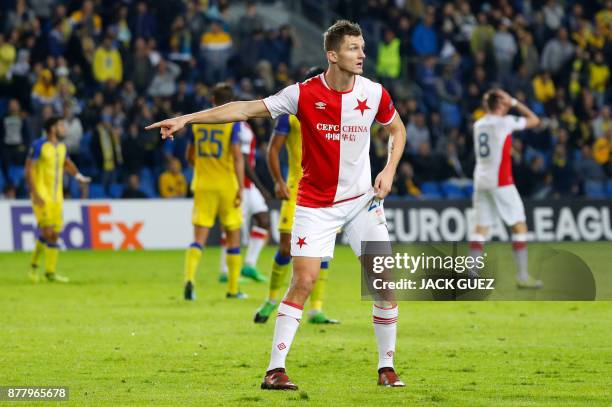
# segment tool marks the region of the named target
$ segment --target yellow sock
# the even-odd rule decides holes
[[[192,243],[186,252],[185,265],[185,280],[188,281],[194,282],[195,274],[201,258],[202,252],[202,246],[197,243]]]
[[[278,251],[273,262],[272,269],[269,289],[269,293],[268,300],[278,302],[280,295],[281,288],[284,284],[290,266],[291,256],[283,257]]]
[[[32,255],[31,261],[31,265],[33,268],[37,268],[39,264],[40,258],[44,251],[45,250],[46,242],[43,237],[39,237],[36,241],[35,247],[33,252]]]
[[[241,269],[242,265],[242,259],[240,253],[240,247],[233,248],[228,248],[226,252],[226,258],[228,269],[228,293],[233,295],[237,294],[239,290],[238,283],[240,276]]]
[[[47,243],[45,251],[45,273],[50,274],[55,273],[56,269],[59,252],[59,245],[51,243]]]
[[[318,278],[312,291],[310,299],[311,309],[315,311],[321,311],[322,309],[324,295],[328,277],[328,262],[321,262],[321,267]]]

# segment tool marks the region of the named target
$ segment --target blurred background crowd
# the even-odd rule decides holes
[[[102,0],[0,0],[0,184],[4,198],[27,197],[22,170],[30,143],[42,135],[42,122],[53,114],[65,117],[68,151],[83,173],[95,179],[88,189],[80,189],[73,180],[65,183],[67,197],[187,197],[191,170],[183,159],[188,142],[184,131],[172,141],[162,141],[157,133],[144,131],[144,125],[157,120],[210,107],[212,85],[223,80],[233,85],[237,99],[262,98],[302,78],[309,65],[293,62],[305,42],[322,43],[322,38],[297,37],[291,25],[267,25],[256,2],[241,2],[241,14],[229,16],[229,0],[106,1]],[[395,199],[469,198],[474,160],[471,124],[483,114],[481,95],[492,86],[502,87],[533,109],[544,121],[540,129],[516,133],[512,144],[513,169],[518,189],[524,197],[535,199],[581,196],[612,198],[612,129],[610,79],[612,52],[612,1],[504,0],[493,1],[391,0],[337,1],[324,2],[333,12],[362,24],[369,63],[366,74],[380,81],[388,89],[407,128],[408,141],[393,192]],[[261,119],[251,121],[258,143],[256,171],[271,191],[273,187],[266,168],[265,153],[274,123]],[[385,163],[388,136],[383,128],[373,127],[371,155],[373,172],[378,172]]]

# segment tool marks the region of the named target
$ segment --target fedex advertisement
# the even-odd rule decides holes
[[[179,248],[186,247],[192,239],[191,213],[192,205],[191,200],[68,200],[64,201],[63,220],[63,229],[60,235],[60,243],[64,248],[71,249],[125,250]],[[36,220],[29,200],[13,200],[0,202],[0,251],[11,251],[32,250],[35,242]]]

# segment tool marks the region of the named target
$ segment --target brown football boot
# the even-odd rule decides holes
[[[385,367],[378,370],[379,376],[378,381],[378,385],[389,387],[405,387],[404,383],[398,376],[395,372],[393,368]]]
[[[261,389],[278,390],[297,390],[298,386],[291,382],[289,378],[285,372],[285,368],[277,368],[266,372],[266,376],[265,376],[261,385]]]

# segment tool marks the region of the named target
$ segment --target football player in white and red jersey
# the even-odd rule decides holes
[[[255,172],[255,160],[256,138],[250,125],[243,121],[240,125],[239,135],[245,170],[243,198],[241,203],[243,215],[242,234],[242,241],[247,243],[247,250],[242,269],[241,275],[259,282],[267,281],[266,277],[257,270],[256,266],[261,251],[266,244],[270,233],[270,220],[266,201],[272,199],[272,195],[265,187]],[[227,282],[227,263],[225,259],[225,251],[221,249],[220,264],[221,272],[219,282]],[[221,235],[221,246],[225,247],[225,234]]]
[[[152,124],[146,129],[159,128],[163,138],[169,137],[189,123],[220,123],[246,120],[253,117],[277,117],[283,114],[294,114],[301,122],[303,176],[300,180],[291,243],[291,254],[294,260],[291,285],[278,309],[270,361],[261,387],[265,389],[296,390],[297,386],[290,381],[285,371],[285,361],[301,319],[303,306],[318,276],[321,260],[332,258],[337,230],[342,227],[356,256],[361,257],[361,241],[390,241],[381,202],[390,191],[397,166],[403,153],[407,133],[388,93],[381,85],[361,76],[365,57],[362,33],[359,25],[340,19],[324,33],[324,46],[329,66],[326,72],[303,82],[289,86],[278,93],[262,100],[229,103],[225,105]],[[390,387],[405,386],[394,371],[393,362],[395,350],[398,310],[397,303],[390,301],[376,301],[373,305],[373,323],[378,346],[378,384]],[[374,119],[390,131],[388,162],[372,183],[369,157],[370,129]]]
[[[513,98],[503,90],[493,89],[484,94],[483,101],[487,113],[474,123],[473,131],[476,162],[474,173],[474,184],[473,205],[475,213],[475,229],[470,239],[470,252],[473,257],[482,255],[489,230],[495,219],[496,214],[511,228],[513,253],[517,266],[517,287],[522,288],[542,288],[542,282],[531,277],[528,272],[527,256],[526,221],[524,207],[513,180],[511,151],[512,139],[512,132],[533,128],[539,125],[540,119],[527,106]],[[508,111],[514,107],[522,116],[509,115]]]

